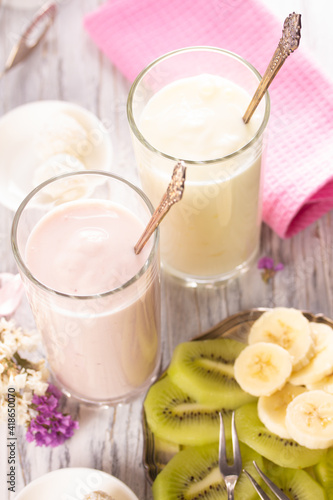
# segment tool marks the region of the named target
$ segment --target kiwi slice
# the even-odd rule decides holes
[[[218,466],[218,443],[198,447],[186,448],[173,457],[165,467],[158,475],[153,484],[152,488],[154,500],[227,500],[227,494],[226,487]],[[255,460],[261,469],[263,465],[262,457],[245,445],[241,443],[241,450],[243,463],[243,467],[247,469],[259,484],[261,481],[253,465],[253,460]],[[258,497],[256,491],[250,486],[247,477],[242,472],[235,487],[235,500],[256,500]],[[231,449],[231,441],[226,447]]]
[[[161,438],[154,434],[154,462],[156,466],[158,471],[162,470],[172,457],[177,454],[180,450],[180,445],[165,440]]]
[[[314,468],[315,476],[319,483],[324,487],[328,500],[333,500],[333,448],[329,448],[326,455],[324,459],[319,462]]]
[[[282,468],[271,462],[265,462],[265,473],[286,495],[286,496],[292,500],[326,500],[325,491],[312,476],[304,470],[289,468]],[[266,491],[270,491],[264,487],[262,488]]]
[[[173,384],[168,376],[165,376],[150,387],[144,402],[144,408],[148,426],[155,435],[162,439],[183,445],[199,445],[219,441],[219,429],[220,425],[219,416],[219,412],[222,411],[225,418],[226,432],[227,438],[231,433],[230,429],[231,421],[231,410],[224,410],[223,408],[204,405],[199,403],[177,386]]]
[[[256,399],[242,390],[234,377],[234,361],[245,347],[245,344],[230,338],[222,338],[220,339],[186,342],[179,344],[175,349],[168,370],[168,374],[173,382],[180,387],[192,397],[201,403],[221,406],[230,409],[234,409],[246,403],[254,401]]]
[[[257,403],[250,403],[238,408],[235,412],[235,419],[239,440],[243,442],[274,463],[282,467],[297,468],[302,468],[309,467],[318,463],[326,455],[326,450],[312,450],[300,445],[291,439],[284,439],[269,431],[259,419],[257,411]]]

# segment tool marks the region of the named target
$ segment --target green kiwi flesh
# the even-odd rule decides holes
[[[168,374],[172,381],[200,403],[216,405],[216,404],[229,409],[234,409],[244,404],[255,400],[255,398],[242,390],[234,377],[234,361],[246,345],[233,339],[225,338],[220,339],[186,342],[179,344],[175,349],[168,370]]]
[[[174,455],[180,451],[180,445],[165,440],[161,438],[154,434],[154,454],[153,459],[158,471],[162,470],[169,461]]]
[[[281,490],[286,496],[292,500],[326,500],[325,491],[314,478],[309,475],[305,470],[289,468],[282,468],[272,463],[265,462],[265,473]],[[264,485],[263,489],[268,492],[269,490]]]
[[[220,407],[207,406],[199,403],[192,398],[177,386],[172,383],[168,376],[165,376],[150,387],[144,402],[145,415],[148,426],[154,435],[165,440],[182,445],[200,445],[208,443],[217,442],[219,438],[219,412],[222,411],[226,422],[226,437],[230,437],[231,410],[225,410]]]
[[[165,467],[158,475],[153,484],[152,488],[154,500],[227,500],[227,493],[225,483],[219,470],[218,463],[218,443],[198,447],[186,448],[173,457]],[[243,465],[259,483],[260,479],[253,465],[253,460],[255,460],[261,469],[263,466],[263,460],[258,454],[241,443],[241,449]],[[241,474],[235,488],[235,500],[256,500],[258,497],[254,489],[249,486],[248,480],[244,473]],[[231,443],[228,443],[228,448],[231,449]]]
[[[319,462],[314,468],[315,476],[319,483],[324,487],[326,494],[328,500],[333,500],[333,448],[329,448],[327,451],[327,454],[324,459]]]
[[[243,442],[258,452],[258,453],[279,466],[289,468],[305,468],[317,464],[326,455],[326,450],[311,450],[298,444],[294,440],[288,439],[284,439],[269,431],[259,419],[257,411],[257,403],[250,403],[238,408],[235,412],[235,419],[239,440]]]

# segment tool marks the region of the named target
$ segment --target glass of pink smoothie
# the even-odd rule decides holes
[[[43,183],[30,193],[22,203],[15,215],[12,230],[12,248],[25,288],[38,330],[41,332],[50,369],[56,381],[66,394],[84,402],[107,405],[133,400],[146,389],[157,376],[160,363],[160,296],[159,233],[157,229],[140,255],[135,255],[134,247],[150,218],[154,208],[141,190],[120,177],[104,172],[84,171],[57,177]]]

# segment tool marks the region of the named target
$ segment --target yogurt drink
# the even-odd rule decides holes
[[[154,378],[159,365],[160,347],[160,304],[158,262],[156,254],[156,242],[149,241],[140,254],[135,256],[134,245],[144,230],[145,224],[137,215],[123,205],[106,199],[92,199],[76,200],[61,204],[43,215],[33,227],[21,249],[25,267],[41,286],[36,286],[23,275],[29,299],[38,329],[42,334],[50,367],[59,384],[70,394],[81,400],[102,403],[127,401],[143,390]]]
[[[220,76],[209,74],[202,74],[196,76],[179,79],[164,87],[150,99],[143,110],[139,124],[140,130],[143,135],[153,147],[166,154],[176,157],[198,162],[221,158],[233,153],[249,142],[255,134],[260,124],[260,118],[257,114],[248,124],[243,124],[242,115],[252,97],[238,85],[227,79]]]
[[[149,255],[149,242],[139,255],[134,255],[133,244],[140,236],[145,227],[138,218],[122,207],[111,202],[96,200],[86,201],[74,201],[60,205],[42,218],[33,230],[29,237],[26,248],[26,263],[33,275],[43,284],[61,293],[80,296],[84,296],[104,293],[114,289],[125,283],[138,273],[143,266]]]
[[[268,117],[269,105],[259,108],[246,126],[242,117],[252,97],[252,87],[246,88],[247,76],[236,78],[237,69],[230,69],[234,55],[217,49],[211,65],[202,63],[203,71],[197,70],[193,57],[193,52],[178,51],[155,62],[157,74],[166,75],[166,84],[160,83],[151,91],[153,79],[149,73],[155,70],[154,64],[138,77],[131,90],[128,105],[128,114],[143,188],[155,206],[161,198],[170,177],[171,165],[182,159],[187,166],[185,189],[182,201],[174,207],[161,227],[161,254],[164,267],[173,274],[187,280],[205,283],[222,281],[247,268],[257,255],[261,222],[261,194],[262,132]],[[259,81],[254,69],[253,75],[254,89]],[[196,49],[205,53],[209,61],[209,49]],[[192,64],[186,64],[186,56],[192,57]],[[222,62],[223,57],[228,59],[228,64]],[[184,61],[184,70],[178,69]],[[223,66],[227,75],[222,77],[223,71]],[[200,59],[202,54],[194,54]],[[236,64],[241,64],[236,57]]]

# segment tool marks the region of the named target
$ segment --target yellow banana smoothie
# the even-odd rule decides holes
[[[164,86],[149,99],[141,111],[138,121],[138,128],[149,147],[157,152],[154,156],[142,147],[142,143],[134,139],[134,144],[142,185],[154,205],[158,204],[170,180],[170,158],[184,161],[187,166],[185,188],[182,201],[174,207],[161,225],[161,254],[163,266],[171,273],[180,277],[191,277],[198,282],[229,277],[253,260],[257,254],[261,222],[261,169],[262,141],[253,141],[261,125],[263,118],[262,112],[255,113],[248,124],[244,123],[242,117],[251,99],[250,94],[239,85],[224,77],[207,73],[178,79]]]

